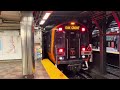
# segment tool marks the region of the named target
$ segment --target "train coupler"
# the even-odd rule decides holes
[[[77,72],[80,71],[81,67],[81,64],[71,64],[67,66],[68,70]]]

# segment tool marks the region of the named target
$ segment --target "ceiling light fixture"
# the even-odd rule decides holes
[[[43,25],[48,18],[51,14],[53,11],[47,11],[43,17],[40,22],[40,25]]]
[[[47,18],[49,17],[51,13],[46,13],[43,18],[43,20],[49,19]]]
[[[40,25],[43,25],[45,22],[45,20],[41,20],[40,23]]]

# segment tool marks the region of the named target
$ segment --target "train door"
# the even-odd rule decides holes
[[[80,33],[77,31],[66,31],[66,36],[65,34],[66,40],[66,57],[67,55],[66,59],[69,60],[78,60],[79,58],[79,53],[80,55],[79,51],[80,53],[79,48],[80,44],[80,40],[79,36],[80,38]]]

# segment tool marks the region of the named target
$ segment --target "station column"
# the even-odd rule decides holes
[[[106,17],[104,17],[102,21],[101,19],[101,25],[100,23],[101,28],[100,33],[100,70],[101,74],[105,74],[106,72],[106,34],[105,36],[106,32]]]
[[[99,32],[99,36],[100,38],[99,37],[100,43],[100,57],[99,66],[99,70],[100,74],[106,74],[106,34],[105,36],[106,32],[106,12],[104,11],[102,15],[99,15],[93,18],[93,20],[99,30],[100,34]],[[99,17],[102,16],[102,18]]]
[[[35,65],[34,58],[34,30],[32,30],[33,28],[33,15],[31,11],[24,11],[23,13],[22,11],[22,16],[20,24],[21,25],[20,28],[21,33],[22,47],[22,61],[23,63],[22,62],[23,68],[23,74],[24,78],[34,78]]]

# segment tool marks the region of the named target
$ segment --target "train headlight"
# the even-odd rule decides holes
[[[63,60],[65,58],[63,57],[59,57],[59,60]]]
[[[85,55],[82,55],[82,58],[85,58]]]

